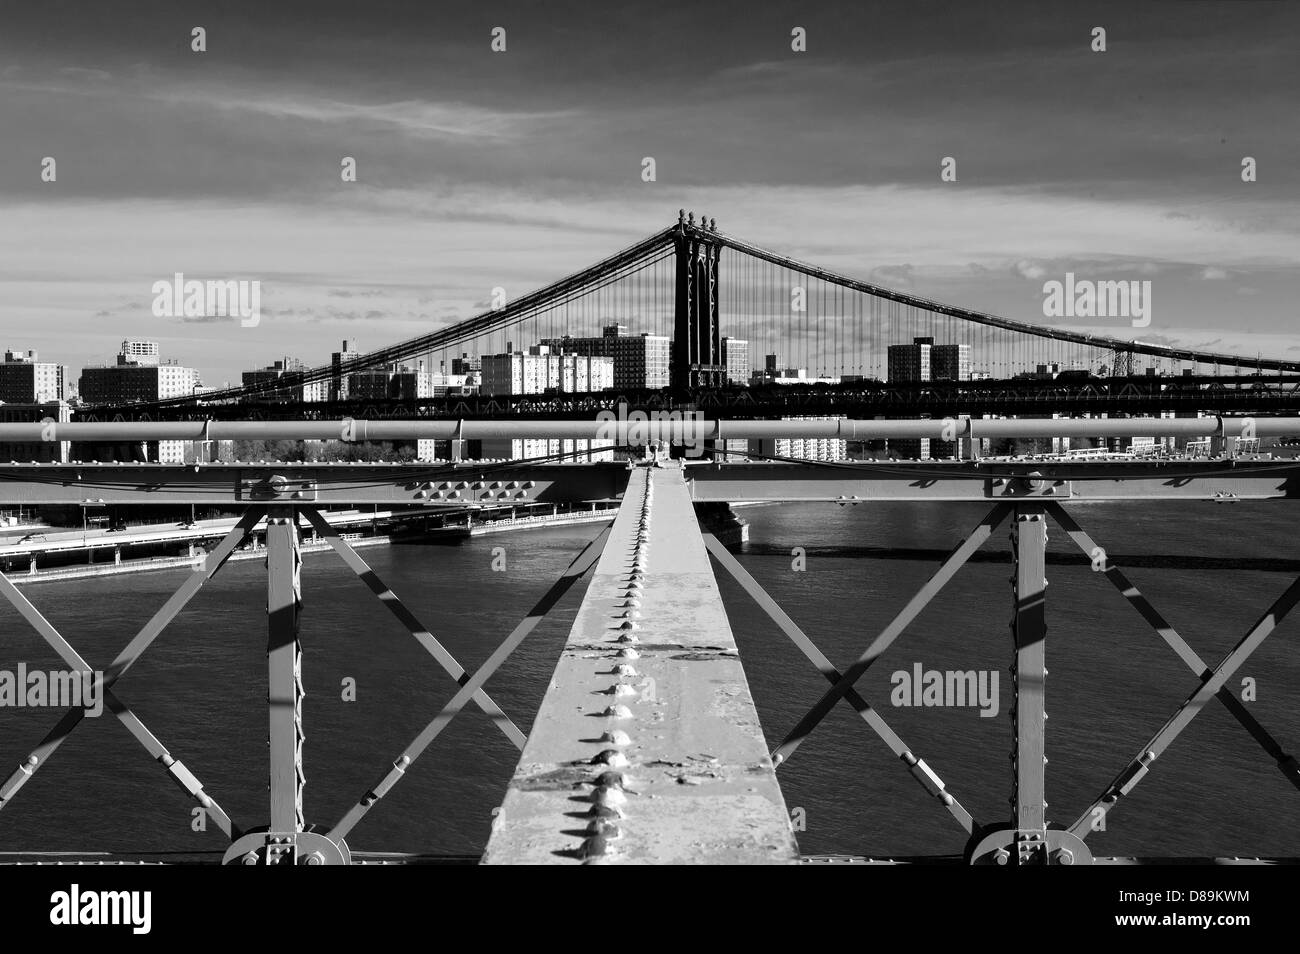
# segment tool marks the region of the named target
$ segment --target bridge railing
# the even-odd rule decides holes
[[[122,505],[167,502],[223,504],[244,509],[239,521],[102,671],[97,671],[8,578],[0,574],[0,592],[74,673],[90,673],[105,705],[227,838],[226,863],[344,863],[353,859],[346,837],[466,706],[474,703],[520,749],[527,736],[484,689],[486,681],[599,557],[607,531],[602,530],[476,672],[470,673],[323,517],[321,508],[341,503],[440,509],[495,504],[501,494],[523,494],[531,501],[614,501],[629,481],[627,464],[545,464],[467,461],[455,464],[63,465],[0,465],[5,502],[74,503],[93,493],[97,501]],[[1300,463],[1236,461],[877,462],[778,462],[727,464],[709,460],[686,466],[694,501],[814,500],[846,504],[898,500],[985,500],[989,509],[933,575],[849,666],[837,668],[716,539],[706,538],[707,549],[758,603],[825,677],[830,687],[774,749],[773,763],[784,764],[833,707],[848,703],[967,834],[967,861],[992,864],[1083,863],[1094,860],[1086,840],[1212,699],[1217,699],[1300,789],[1296,760],[1225,686],[1300,601],[1300,578],[1275,600],[1216,665],[1202,659],[1117,565],[1102,563],[1103,574],[1189,669],[1195,686],[1164,724],[1072,824],[1053,828],[1045,818],[1045,551],[1047,522],[1052,519],[1088,556],[1100,549],[1067,508],[1079,499],[1295,499],[1300,496]],[[924,758],[898,735],[855,686],[1000,525],[1010,522],[1014,558],[1012,648],[1015,662],[1016,773],[1013,814],[1006,820],[977,820]],[[458,686],[451,700],[332,827],[311,826],[303,813],[304,762],[300,620],[302,527],[313,527]],[[226,561],[261,519],[266,518],[270,770],[269,819],[241,825],[117,692],[116,684]],[[1020,434],[1059,433],[1078,423],[1099,431],[1170,433],[1293,433],[1294,420],[964,422],[969,433],[984,425]],[[725,440],[739,433],[795,436],[901,433],[940,437],[955,422],[799,421],[795,422],[707,422],[706,435]],[[0,784],[0,809],[12,801],[84,718],[85,708],[72,707]],[[642,436],[686,436],[682,422],[661,422]],[[560,422],[545,433],[587,434],[592,422]],[[496,425],[496,433],[535,434],[534,424]]]

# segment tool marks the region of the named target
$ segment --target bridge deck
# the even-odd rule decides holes
[[[785,806],[681,470],[665,467],[635,471],[499,814],[484,859],[485,863],[559,863],[580,861],[626,863],[796,863],[798,855]]]

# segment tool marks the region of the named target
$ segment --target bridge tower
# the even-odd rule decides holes
[[[675,391],[704,387],[713,389],[726,383],[726,369],[721,350],[718,267],[721,246],[710,234],[716,232],[716,220],[701,219],[697,227],[693,212],[689,216],[683,211],[679,211],[679,222],[674,238],[676,254],[676,288],[674,330],[671,357],[670,384]]]
[[[1111,352],[1111,365],[1110,376],[1115,377],[1127,377],[1132,376],[1136,373],[1134,357],[1135,353],[1131,346],[1118,346]]]

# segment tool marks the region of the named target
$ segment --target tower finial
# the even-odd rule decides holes
[[[710,229],[713,233],[717,231],[716,218],[710,218]]]
[[[692,212],[687,214],[687,222],[690,227],[694,227],[694,213]]]

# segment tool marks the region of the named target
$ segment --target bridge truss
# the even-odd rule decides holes
[[[1141,500],[1268,501],[1280,507],[1300,497],[1300,464],[1261,457],[1184,460],[725,463],[672,461],[623,432],[619,446],[648,453],[642,460],[589,465],[468,461],[443,464],[11,465],[0,468],[6,501],[53,504],[95,499],[113,504],[202,503],[243,507],[241,520],[101,672],[106,706],[170,779],[214,821],[225,864],[345,864],[377,860],[347,844],[355,827],[402,779],[428,746],[472,703],[524,754],[489,845],[488,860],[611,863],[653,860],[669,846],[678,861],[794,861],[798,858],[774,777],[835,706],[848,704],[959,827],[965,840],[961,859],[972,865],[1014,866],[1127,863],[1133,859],[1094,856],[1087,842],[1213,699],[1222,704],[1297,789],[1300,770],[1286,746],[1239,702],[1227,683],[1300,603],[1300,577],[1289,583],[1218,663],[1207,663],[1119,567],[1104,561],[1102,574],[1188,669],[1188,689],[1170,716],[1091,802],[1054,819],[1046,807],[1047,602],[1046,527],[1053,520],[1090,559],[1100,550],[1073,507],[1081,501]],[[344,503],[443,509],[503,501],[622,501],[613,530],[601,530],[480,667],[471,674],[323,517],[320,508]],[[856,658],[840,668],[700,524],[690,504],[740,500],[885,505],[892,501],[985,501],[987,512]],[[315,825],[302,808],[307,763],[302,719],[301,532],[313,527],[458,686],[454,696],[337,821]],[[975,818],[932,766],[855,687],[980,548],[1008,524],[1013,563],[1010,640],[1015,685],[1012,809],[1006,818]],[[226,561],[261,517],[266,516],[270,786],[267,817],[238,822],[120,695],[116,685]],[[708,557],[740,584],[830,684],[766,757],[749,751],[763,740],[741,665],[745,646],[728,644]],[[486,691],[486,683],[564,595],[594,568],[595,575],[541,711],[527,734]],[[84,709],[70,708],[0,784],[0,809],[8,807],[85,717]],[[8,578],[0,574],[0,593],[74,672],[96,673],[93,666]],[[720,740],[718,757],[688,786],[669,767],[688,764],[704,738]],[[675,834],[684,814],[714,819],[713,838],[684,844]],[[730,685],[727,707],[704,705],[703,685]],[[928,421],[885,422],[900,432],[930,434]],[[1197,422],[1150,421],[1148,430],[1204,427]],[[751,425],[751,428],[825,427],[817,422]],[[1292,422],[1257,422],[1261,434]],[[1235,858],[1258,864],[1296,859]],[[15,860],[47,860],[36,850]],[[667,424],[649,440],[671,438]]]

